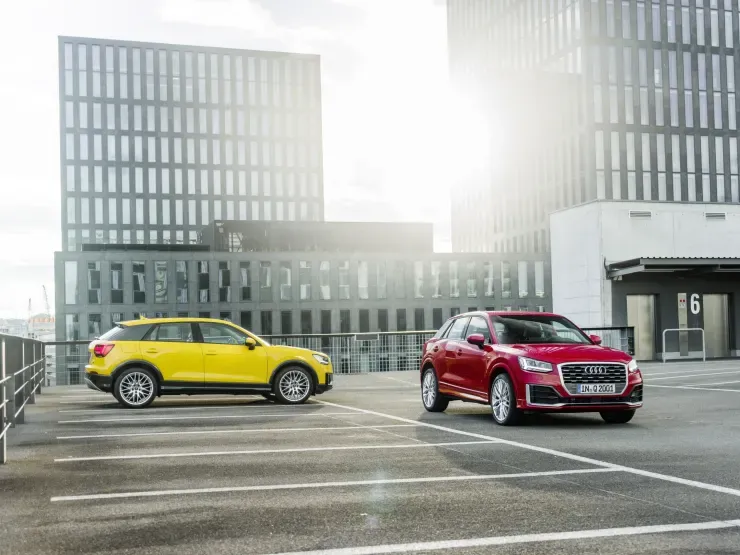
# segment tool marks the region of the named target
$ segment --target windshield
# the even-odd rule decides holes
[[[535,315],[517,316],[494,316],[492,320],[499,344],[594,344],[583,332],[567,319],[555,316],[539,316]]]

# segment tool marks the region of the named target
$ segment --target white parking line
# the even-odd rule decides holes
[[[388,425],[376,425],[370,426],[362,425],[327,427],[278,428],[264,428],[230,429],[224,430],[220,429],[185,431],[159,432],[148,432],[116,434],[75,435],[67,436],[56,436],[57,440],[101,439],[132,437],[167,436],[194,435],[213,435],[255,433],[277,433],[300,432],[318,432],[330,430],[350,430],[400,428],[416,427],[411,424],[390,424]]]
[[[586,530],[478,538],[379,545],[357,547],[287,552],[274,555],[371,555],[471,548],[561,541],[657,534],[727,529],[740,527],[740,520],[689,523]]]
[[[493,436],[464,431],[452,428],[414,420],[389,414],[340,404],[326,401],[317,401],[318,403],[338,409],[351,410],[400,422],[409,423],[415,423],[420,426],[483,440],[497,441],[502,444],[518,447],[532,451],[539,452],[605,468],[610,468],[642,476],[726,494],[740,497],[740,490],[698,481],[690,480],[668,475],[615,464],[565,452],[509,440]]]
[[[692,386],[672,386],[652,384],[643,384],[650,387],[666,388],[673,389],[693,390],[708,391],[714,391],[727,392],[740,393],[740,390],[736,389],[719,388],[715,388]]]
[[[236,419],[247,418],[297,416],[301,417],[324,416],[334,416],[356,414],[351,412],[347,412],[327,413],[318,411],[312,412],[291,412],[238,415],[205,415],[177,416],[125,417],[102,419],[60,420],[58,424],[98,423],[111,422],[115,423],[124,422],[138,422],[157,421],[180,420],[198,420],[221,419]]]
[[[715,382],[711,383],[707,383],[695,384],[703,387],[711,386],[724,385],[736,384],[740,383],[740,380],[735,380],[733,381]]]
[[[694,365],[685,365],[688,367],[666,371],[663,370],[664,366],[656,367],[657,372],[653,372],[651,368],[641,369],[644,377],[658,376],[685,373],[691,372],[695,375],[702,375],[711,372],[727,370],[736,370],[740,369],[740,365],[726,366],[706,366],[698,367]]]
[[[147,409],[147,413],[158,412],[190,411],[201,410],[228,410],[243,409],[247,408],[252,409],[263,409],[270,410],[279,409],[286,410],[287,405],[271,404],[263,401],[261,404],[250,403],[221,405],[216,405],[200,404],[196,406],[184,406],[160,404],[154,405]],[[71,414],[93,414],[97,413],[126,414],[130,414],[132,409],[120,408],[77,409],[69,409],[59,410],[58,413]],[[303,410],[311,406],[318,411],[321,407],[316,403],[307,403],[300,406]]]
[[[89,457],[73,457],[53,459],[57,463],[92,461],[158,459],[215,456],[250,455],[290,453],[324,452],[335,451],[412,449],[434,447],[441,447],[467,445],[489,444],[498,443],[494,440],[480,441],[400,444],[361,445],[317,447],[253,450],[223,451],[168,453],[162,453],[131,455],[97,456]]]
[[[420,387],[420,383],[413,382],[409,380],[404,380],[402,379],[389,376],[378,376],[384,379],[390,380],[402,383],[408,385],[416,387]]]
[[[283,484],[184,489],[170,490],[150,490],[114,493],[62,496],[52,497],[51,502],[113,499],[181,495],[284,490],[309,489],[391,484],[399,484],[470,481],[479,481],[504,479],[544,477],[567,475],[612,472],[617,470],[605,468],[596,468],[592,469],[583,469],[486,475],[466,475],[427,477],[329,482]]]
[[[732,371],[728,371],[707,373],[703,373],[697,374],[697,373],[666,376],[655,378],[651,378],[647,375],[644,379],[645,383],[649,383],[653,381],[662,380],[672,379],[687,378],[692,378],[708,376],[730,374],[740,374],[740,370],[736,370]]]

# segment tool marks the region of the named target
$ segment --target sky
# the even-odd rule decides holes
[[[0,20],[0,97],[2,133],[0,137],[0,318],[26,316],[30,297],[34,313],[44,311],[42,285],[47,286],[53,311],[54,297],[53,253],[61,248],[58,76],[57,36],[62,35],[313,53],[321,55],[326,219],[358,221],[434,221],[437,248],[449,249],[449,167],[444,164],[445,145],[440,139],[440,104],[447,94],[446,13],[444,0],[28,0],[3,3]]]

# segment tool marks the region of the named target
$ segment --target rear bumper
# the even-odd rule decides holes
[[[93,373],[86,372],[84,380],[86,385],[91,389],[102,392],[109,393],[112,391],[112,378],[109,376],[105,376]]]
[[[321,394],[333,389],[333,373],[327,373],[325,376],[325,382],[322,384],[317,384],[315,394]]]

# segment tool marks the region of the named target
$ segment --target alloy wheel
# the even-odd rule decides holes
[[[433,372],[428,370],[424,376],[422,387],[422,398],[423,402],[426,407],[431,407],[434,405],[437,393],[436,380]]]
[[[491,405],[494,418],[499,422],[505,421],[510,411],[511,405],[511,393],[509,385],[505,379],[501,378],[497,378],[494,382],[491,394]]]
[[[306,373],[298,370],[290,370],[281,377],[279,385],[280,392],[285,399],[291,402],[297,402],[302,400],[308,396],[310,392],[310,381]]]
[[[140,406],[147,402],[152,396],[154,392],[154,384],[150,376],[142,372],[132,372],[122,377],[119,389],[121,398],[128,404],[134,406]]]

